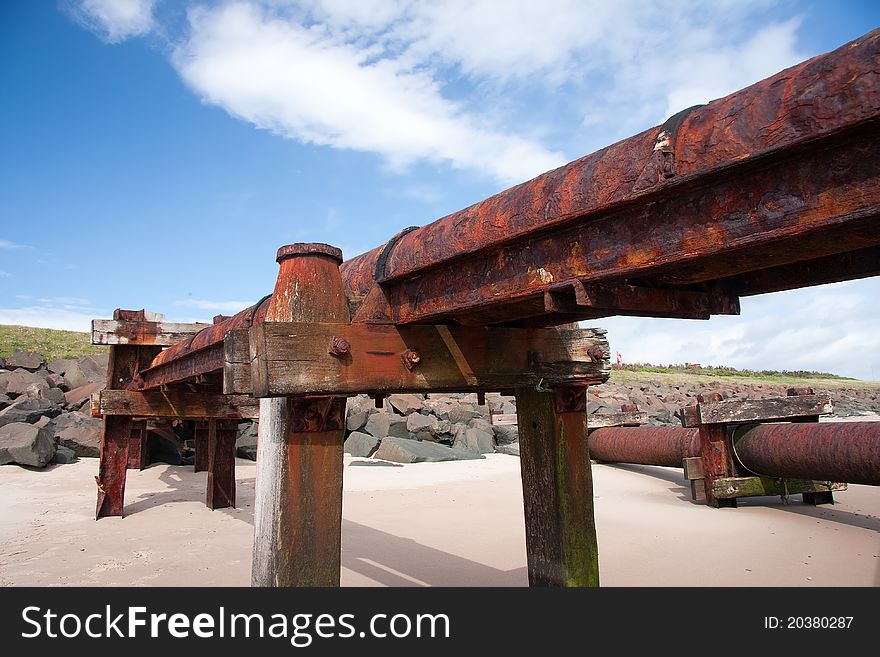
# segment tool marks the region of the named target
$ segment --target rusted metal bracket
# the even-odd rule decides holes
[[[296,433],[314,433],[340,430],[344,428],[345,420],[345,399],[324,397],[314,398],[292,397],[289,401],[291,413],[292,431]]]

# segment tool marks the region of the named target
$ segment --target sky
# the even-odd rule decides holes
[[[240,310],[272,290],[276,274],[275,251],[280,245],[300,241],[333,243],[349,258],[376,246],[406,226],[425,224],[546,171],[660,123],[680,109],[728,94],[812,56],[830,51],[880,25],[880,3],[839,0],[596,1],[592,0],[245,0],[230,3],[200,0],[12,0],[0,3],[0,323],[87,331],[91,318],[109,317],[116,307],[164,312],[169,321],[203,321]],[[604,318],[612,349],[628,362],[723,364],[740,368],[814,370],[880,380],[880,278],[742,299],[742,315],[705,321]]]

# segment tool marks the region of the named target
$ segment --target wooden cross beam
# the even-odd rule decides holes
[[[257,401],[246,395],[223,395],[187,392],[174,390],[160,391],[105,390],[93,395],[93,406],[97,415],[104,416],[120,415],[147,418],[210,419],[228,420],[247,419],[256,419],[260,416]]]
[[[170,323],[164,321],[164,316],[148,313],[152,317],[162,318],[153,320],[108,320],[96,319],[92,321],[91,343],[98,345],[132,345],[169,346],[186,339],[210,325],[203,323]]]
[[[230,331],[226,336],[224,390],[228,394],[252,394],[257,397],[305,395],[351,395],[360,393],[431,392],[508,389],[530,385],[549,389],[557,385],[583,386],[605,382],[609,374],[608,345],[602,329],[528,329],[418,325],[402,327],[391,325],[265,322],[248,329]]]

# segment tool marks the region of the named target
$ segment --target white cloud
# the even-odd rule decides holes
[[[186,299],[174,301],[174,305],[181,307],[190,307],[202,310],[215,311],[231,311],[238,312],[251,306],[256,302],[252,301],[237,301],[233,300],[227,301],[217,301],[198,299]]]
[[[0,308],[0,324],[9,325],[15,325],[63,330],[86,332],[91,331],[91,319],[110,316],[107,310],[93,309],[89,311],[77,310],[72,310],[47,306],[31,306],[19,308]]]
[[[1,270],[0,271],[0,278],[6,278],[11,277],[11,274],[8,272]]]
[[[0,249],[11,249],[32,248],[25,245],[18,244],[11,241],[0,239]]]
[[[621,353],[625,362],[648,362],[656,364],[698,362],[704,365],[723,365],[756,370],[807,370],[828,372],[869,380],[880,380],[880,333],[876,328],[880,320],[880,310],[874,301],[880,297],[880,278],[876,278],[743,298],[741,316],[717,316],[707,321],[650,319],[616,317],[597,320],[592,324],[606,328],[612,351]]]
[[[505,182],[521,181],[563,163],[564,157],[520,136],[495,129],[443,96],[442,89],[427,71],[410,69],[403,60],[379,57],[380,50],[346,42],[320,26],[306,27],[292,20],[285,20],[249,3],[199,9],[190,12],[192,32],[187,42],[176,49],[173,61],[186,82],[204,99],[257,126],[302,142],[379,153],[396,169],[420,160],[482,170]]]
[[[108,43],[118,43],[131,37],[145,35],[154,28],[153,8],[155,0],[82,0],[74,10],[74,14],[81,23]]]

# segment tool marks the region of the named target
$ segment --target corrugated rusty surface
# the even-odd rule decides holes
[[[735,440],[735,454],[740,463],[751,472],[761,476],[880,485],[880,422],[830,422],[826,423],[787,423],[759,425],[744,431]]]
[[[690,111],[671,136],[675,175],[667,178],[659,171],[659,151],[653,150],[662,126],[655,127],[517,186],[403,236],[389,256],[384,272],[386,282],[428,268],[439,262],[463,256],[600,210],[620,205],[723,168],[880,117],[880,29],[829,53],[806,61],[740,91]],[[364,292],[370,287],[378,248],[343,265],[343,275],[350,289]]]
[[[690,429],[674,427],[607,427],[593,430],[588,437],[590,457],[600,461],[616,463],[628,463],[676,467],[682,467],[682,460],[687,457],[691,457],[700,455],[698,429]]]
[[[400,237],[392,248],[379,247],[342,264],[343,279],[350,297],[367,297],[379,277],[390,300],[391,320],[400,323],[446,319],[450,313],[479,307],[487,313],[497,304],[519,299],[526,303],[529,295],[571,279],[612,280],[673,270],[701,258],[718,265],[705,271],[702,263],[681,280],[670,279],[667,284],[689,284],[875,245],[880,239],[873,220],[859,233],[846,226],[853,243],[834,244],[840,236],[800,243],[810,233],[877,214],[880,208],[876,134],[855,136],[854,129],[876,133],[880,109],[880,32],[875,31],[829,54],[817,57],[722,99],[690,111],[669,133],[668,146],[655,151],[660,125]],[[757,246],[788,239],[782,253],[759,250]],[[849,135],[848,147],[825,154],[819,151]],[[516,320],[517,308],[510,308],[500,321]],[[373,305],[384,300],[374,294]]]

